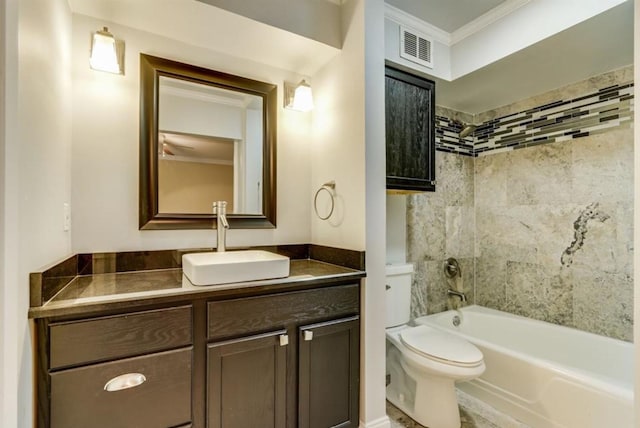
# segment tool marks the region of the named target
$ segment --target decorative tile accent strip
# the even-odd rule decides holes
[[[614,128],[630,127],[633,121],[634,97],[633,83],[625,83],[604,88],[577,98],[557,101],[521,112],[484,122],[475,130],[473,150],[475,156],[495,153],[543,144],[569,140],[605,132]]]
[[[468,156],[480,156],[549,143],[564,141],[593,135],[614,129],[631,127],[633,121],[634,99],[634,83],[626,83],[618,85],[610,86],[570,100],[561,100],[484,122],[477,127],[473,134],[461,139],[459,134],[463,127],[461,122],[436,114],[436,150]]]
[[[462,123],[443,116],[436,115],[436,129],[435,134],[436,146],[436,150],[468,156],[474,156],[474,137],[471,135],[461,139],[459,135],[463,127]]]

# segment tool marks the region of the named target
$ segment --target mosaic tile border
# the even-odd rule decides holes
[[[459,134],[463,128],[463,124],[459,121],[447,118],[447,117],[436,115],[435,121],[436,123],[435,137],[436,145],[436,150],[468,156],[474,156],[474,139],[473,134],[464,138],[460,138]]]
[[[479,125],[472,135],[461,140],[459,133],[463,126],[460,122],[440,116],[436,116],[436,150],[476,157],[544,144],[570,140],[606,132],[610,130],[631,127],[633,122],[634,100],[634,85],[632,82],[607,87],[576,98],[558,101],[487,121]]]

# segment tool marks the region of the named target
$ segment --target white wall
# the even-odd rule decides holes
[[[407,250],[406,229],[407,225],[406,218],[406,212],[407,196],[402,194],[388,194],[386,198],[386,263],[390,264],[405,263]]]
[[[6,185],[8,178],[5,151],[10,147],[11,133],[15,126],[10,125],[16,121],[7,120],[15,117],[16,101],[15,97],[17,74],[17,1],[9,0],[0,4],[0,181],[0,351],[0,408],[0,425],[6,426],[16,418],[13,391],[8,387],[16,385],[12,375],[17,365],[14,355],[4,352],[7,348],[6,344],[14,341],[14,333],[11,324],[15,319],[15,315],[11,310],[12,305],[8,300],[14,293],[7,287],[15,278],[14,269],[8,270],[7,266],[14,266],[13,260],[10,249],[14,244],[15,236],[9,241],[10,231],[6,218],[10,218],[9,207],[16,206],[9,198],[10,193]],[[16,286],[11,289],[17,290]]]
[[[382,0],[348,0],[342,5],[343,32],[344,36],[342,52],[312,77],[315,106],[312,116],[311,183],[313,193],[324,183],[333,180],[336,184],[335,213],[326,222],[313,215],[311,226],[311,242],[315,244],[366,251],[367,279],[362,283],[360,420],[363,427],[389,427],[385,406],[385,353],[384,316],[379,315],[385,311],[384,291],[385,239],[385,152],[384,129],[384,49],[384,5]]]
[[[234,139],[243,139],[243,121],[244,109],[239,107],[220,104],[204,100],[194,99],[176,95],[163,91],[159,96],[158,128],[162,130]]]
[[[426,73],[431,76],[447,80],[451,80],[451,72],[450,47],[437,40],[433,40],[432,49],[433,67],[431,68],[422,65],[408,60],[400,56],[400,25],[396,22],[387,18],[384,23],[385,39],[384,43],[385,47],[385,55],[386,59],[392,62],[418,71],[422,73]],[[412,28],[411,29],[421,34],[420,29]],[[429,38],[429,33],[425,35]]]
[[[386,58],[395,63],[446,81],[452,81],[478,70],[535,44],[620,4],[627,0],[528,0],[520,4],[506,2],[452,33],[440,29],[429,23],[423,21],[391,6],[387,6],[387,19],[385,19]],[[399,56],[399,25],[396,21],[400,22],[412,29],[434,39],[433,48],[434,68],[429,68],[404,59]]]
[[[89,252],[202,247],[212,247],[215,242],[215,232],[208,230],[172,231],[138,231],[139,76],[139,56],[141,52],[168,58],[271,83],[277,84],[281,101],[283,81],[295,81],[301,79],[299,75],[245,59],[220,53],[217,48],[228,43],[221,38],[208,49],[197,47],[142,31],[80,15],[73,14],[73,117],[72,178],[73,252]],[[310,242],[310,235],[309,136],[308,117],[283,109],[278,102],[277,229],[267,230],[231,230],[227,235],[227,246],[261,245]],[[90,33],[108,24],[110,30],[117,38],[125,41],[125,76],[91,71],[87,65]]]
[[[7,427],[32,427],[33,398],[32,377],[32,346],[27,313],[29,305],[29,289],[28,274],[43,265],[68,255],[71,249],[69,233],[63,231],[63,203],[70,200],[70,143],[71,125],[69,97],[70,87],[70,37],[71,15],[66,1],[11,0],[3,3],[4,17],[2,27],[5,59],[3,79],[5,83],[3,114],[6,126],[3,131],[4,150],[3,163],[2,268],[1,332],[2,343],[1,398],[0,425]]]
[[[365,0],[364,4],[365,64],[364,74],[365,86],[365,103],[366,215],[366,252],[367,274],[363,299],[364,326],[363,330],[365,334],[362,385],[364,396],[362,400],[362,419],[367,427],[376,428],[389,427],[389,421],[386,415],[385,360],[385,313],[386,309],[385,292],[385,257],[386,193],[385,106],[384,79],[384,49],[380,48],[385,44],[384,27],[384,0]]]
[[[525,48],[609,9],[621,3],[626,0],[532,0],[507,16],[483,28],[452,46],[451,51],[451,80],[454,80]]]
[[[314,109],[312,115],[311,182],[312,196],[326,182],[335,181],[335,209],[333,215],[326,221],[321,220],[313,213],[311,221],[311,242],[316,244],[362,251],[365,247],[365,121],[364,94],[364,21],[362,0],[349,0],[343,6],[342,12],[344,41],[342,52],[332,60],[312,77],[311,83],[314,93]],[[312,197],[308,203],[314,203]],[[321,208],[320,213],[326,214]]]
[[[245,153],[246,157],[245,161],[244,182],[244,192],[243,210],[238,212],[249,213],[260,212],[262,204],[262,177],[261,173],[262,169],[251,167],[253,165],[261,165],[263,152],[262,147],[262,111],[248,109],[246,112],[246,132]]]

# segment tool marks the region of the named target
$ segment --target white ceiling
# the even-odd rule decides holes
[[[629,0],[581,23],[477,70],[452,81],[430,77],[436,81],[436,101],[438,105],[469,113],[480,113],[499,107],[613,70],[633,64],[633,0]],[[492,3],[504,6],[506,2],[495,0],[385,0],[411,14],[422,13],[418,18],[444,30],[448,24],[453,32],[486,12],[480,5],[487,7]],[[461,16],[455,24],[451,16]],[[424,14],[428,6],[432,8],[429,15]],[[435,16],[442,16],[442,21],[437,21]]]
[[[507,0],[386,0],[387,3],[439,28],[451,33],[474,20],[487,12],[505,2]]]

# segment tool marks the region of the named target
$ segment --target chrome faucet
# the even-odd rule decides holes
[[[229,227],[229,225],[226,216],[226,209],[227,201],[217,201],[213,203],[213,214],[216,215],[217,221],[217,252],[222,252],[226,251],[226,231]]]
[[[467,302],[467,298],[465,294],[465,293],[457,291],[452,289],[448,289],[447,292],[447,294],[449,297],[454,296],[459,297],[462,303],[466,303]]]

